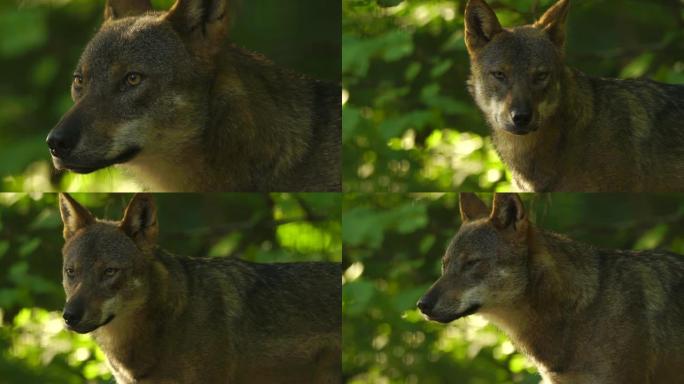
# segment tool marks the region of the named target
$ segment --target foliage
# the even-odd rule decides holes
[[[342,236],[344,245],[343,268],[343,371],[348,383],[459,383],[466,384],[499,383],[538,383],[539,379],[532,364],[516,351],[504,334],[476,315],[444,325],[424,320],[414,305],[440,274],[440,259],[459,225],[458,199],[455,194],[348,194],[343,197]],[[577,240],[608,248],[635,249],[661,248],[684,254],[684,199],[676,195],[554,194],[522,196],[533,221],[542,228],[566,234]],[[489,203],[491,196],[485,193],[482,198]]]
[[[484,120],[467,91],[468,57],[463,38],[463,12],[466,1],[436,0],[343,0],[343,130],[345,190],[371,192],[468,190],[481,191],[510,189],[510,178],[493,149]],[[684,4],[676,1],[606,0],[572,3],[568,24],[567,57],[569,64],[595,76],[634,77],[646,76],[663,82],[684,83]],[[490,0],[504,26],[515,26],[531,22],[556,0]]]
[[[80,335],[64,330],[61,309],[64,303],[64,295],[61,285],[61,265],[62,227],[55,194],[6,194],[0,194],[0,272],[0,356],[0,383],[62,383],[105,382],[112,378],[103,362],[105,358],[88,335]],[[231,194],[183,195],[165,194],[156,196],[159,211],[160,243],[165,249],[177,254],[193,256],[224,257],[232,254],[251,261],[274,262],[317,260],[341,261],[340,195],[320,193],[316,194]],[[100,217],[118,220],[130,196],[114,194],[75,194],[75,198]]]
[[[58,190],[95,192],[130,191],[140,190],[141,186],[117,168],[110,168],[88,175],[54,172],[45,141],[49,131],[72,105],[69,88],[74,68],[83,49],[101,23],[104,0],[15,0],[0,2],[0,122],[0,191],[42,191]],[[327,81],[340,82],[340,7],[332,7],[318,0],[298,0],[283,8],[281,0],[243,1],[229,1],[234,14],[230,38],[237,44],[265,55],[280,65]],[[174,0],[152,0],[157,9],[168,9]]]

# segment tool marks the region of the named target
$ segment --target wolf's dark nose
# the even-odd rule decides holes
[[[69,155],[75,146],[77,142],[77,137],[74,135],[65,135],[63,131],[57,130],[51,131],[46,140],[48,146],[52,155],[59,158],[63,158]]]
[[[72,326],[73,326],[79,323],[83,315],[83,313],[81,312],[75,311],[71,309],[65,309],[63,313],[63,317],[67,325]]]
[[[424,296],[417,302],[417,306],[420,310],[423,313],[427,314],[433,308],[434,304],[433,302]]]
[[[531,122],[532,116],[530,112],[526,111],[514,111],[510,114],[514,124],[518,127],[526,127]]]

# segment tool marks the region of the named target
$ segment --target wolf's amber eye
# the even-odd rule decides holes
[[[135,86],[139,85],[142,81],[142,76],[140,73],[132,72],[133,73],[128,73],[126,76],[126,80],[127,84],[131,86]]]
[[[547,80],[549,76],[549,73],[547,72],[539,72],[535,74],[535,76],[534,80],[537,82],[543,82]]]
[[[83,78],[82,76],[77,74],[78,75],[74,75],[73,80],[73,84],[78,87],[82,86],[83,84]]]
[[[479,259],[473,259],[466,261],[466,262],[463,267],[465,268],[463,269],[468,269],[472,268],[476,265],[482,260]]]
[[[506,76],[503,72],[499,71],[494,71],[490,73],[492,74],[491,75],[498,80],[502,81],[506,80]]]
[[[119,270],[115,268],[106,268],[104,272],[104,275],[107,277],[111,277],[115,275]]]

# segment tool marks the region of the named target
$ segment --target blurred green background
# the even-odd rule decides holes
[[[349,384],[371,383],[432,384],[452,383],[471,384],[539,383],[540,379],[531,363],[518,353],[503,333],[477,315],[458,320],[446,326],[423,319],[415,306],[418,299],[440,275],[440,260],[450,240],[460,225],[457,194],[350,194],[344,195],[342,209],[344,254],[343,259],[343,371]],[[683,195],[609,194],[522,195],[532,221],[539,227],[566,234],[574,239],[606,248],[637,249],[652,249],[659,248],[684,254],[684,199]],[[484,193],[479,195],[489,206],[492,195]]]
[[[114,192],[139,190],[140,186],[116,168],[105,169],[91,175],[55,174],[45,142],[46,135],[72,105],[69,91],[73,70],[82,51],[101,23],[105,0],[2,0],[0,4],[0,149],[0,191],[48,191],[53,190]],[[231,39],[237,44],[265,55],[280,65],[317,78],[339,83],[341,70],[341,8],[338,0],[303,0],[289,1],[286,6],[281,0],[230,0],[233,24]],[[168,9],[174,0],[151,0],[156,9]]]
[[[64,296],[61,284],[61,269],[62,225],[58,210],[56,194],[21,194],[1,193],[0,198],[0,306],[0,384],[31,383],[95,383],[114,382],[104,363],[104,357],[89,336],[66,331],[61,318]],[[159,194],[155,196],[158,208],[160,230],[159,244],[174,254],[193,256],[221,257],[236,255],[247,260],[263,262],[281,262],[314,260],[341,261],[340,194]],[[99,217],[119,220],[131,196],[127,194],[74,194],[75,198]]]
[[[343,0],[343,55],[342,59],[343,101],[344,187],[346,191],[374,192],[467,190],[485,191],[510,189],[510,178],[493,149],[485,121],[465,88],[470,66],[463,38],[463,11],[467,0]],[[593,76],[620,77],[647,77],[667,83],[684,83],[684,2],[677,0],[572,0],[568,23],[567,62]],[[494,8],[504,27],[531,23],[556,0],[490,0],[489,4]]]

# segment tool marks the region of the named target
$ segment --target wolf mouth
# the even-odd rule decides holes
[[[115,164],[119,164],[127,162],[133,159],[141,150],[141,148],[136,146],[128,149],[113,159],[97,162],[92,165],[85,166],[66,163],[63,163],[62,167],[76,173],[82,174],[86,174],[91,173],[95,171]]]
[[[431,320],[446,324],[456,320],[460,318],[468,316],[477,312],[481,308],[481,304],[473,304],[465,310],[451,315],[439,317],[431,316],[430,317]]]
[[[505,131],[514,135],[521,136],[526,135],[535,131],[536,131],[536,127],[529,126],[525,127],[518,127],[514,125],[511,124],[503,126]]]
[[[106,325],[112,321],[114,319],[115,315],[113,314],[111,314],[103,323],[98,326],[98,328]]]
[[[85,334],[85,333],[89,333],[101,327],[106,325],[112,321],[114,319],[115,315],[113,314],[109,316],[108,316],[106,320],[100,324],[92,327],[84,328],[75,327],[67,325],[67,328],[78,333]]]

